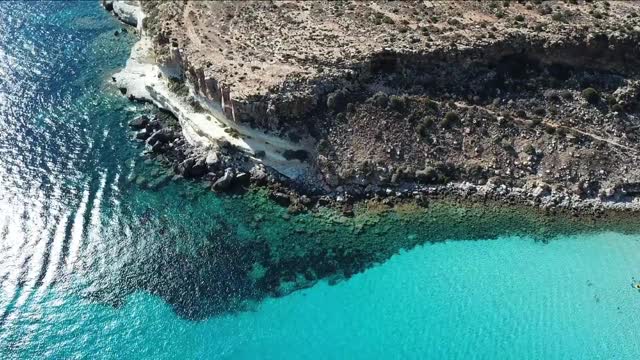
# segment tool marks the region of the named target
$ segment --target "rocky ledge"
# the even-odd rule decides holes
[[[426,205],[432,198],[451,197],[499,201],[591,213],[607,209],[640,210],[640,106],[639,49],[640,31],[639,5],[631,2],[551,1],[431,2],[216,2],[196,1],[168,2],[143,1],[136,23],[149,42],[159,72],[153,78],[194,111],[222,123],[228,136],[207,137],[208,143],[194,142],[190,133],[206,134],[205,126],[190,122],[172,106],[163,106],[178,116],[178,123],[163,122],[147,115],[131,122],[139,139],[146,141],[148,153],[172,167],[179,176],[206,179],[214,191],[226,191],[255,184],[269,188],[274,200],[295,212],[331,204],[351,215],[354,202],[364,199],[386,199],[387,204],[409,198]],[[132,8],[137,2],[112,2],[113,11]],[[283,163],[305,170],[292,173],[280,170]],[[135,100],[131,89],[123,85],[122,91]],[[275,147],[273,139],[281,139],[284,145]]]

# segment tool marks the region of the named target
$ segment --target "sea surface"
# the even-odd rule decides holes
[[[500,228],[482,230],[490,239],[476,241],[478,231],[453,222],[438,233],[420,232],[421,222],[390,218],[353,225],[337,217],[318,226],[318,218],[308,215],[290,217],[285,210],[264,201],[260,195],[217,196],[199,184],[186,181],[167,181],[167,171],[140,155],[142,149],[127,128],[127,121],[151,107],[128,102],[110,82],[112,74],[124,65],[136,36],[102,9],[97,1],[71,2],[0,2],[0,359],[540,359],[639,359],[640,355],[640,292],[633,287],[640,278],[640,235],[610,231],[559,235],[545,230],[535,236],[502,234]],[[306,284],[291,292],[294,281],[282,281],[281,292],[265,293],[266,284],[246,279],[264,279],[268,271],[259,263],[268,257],[246,257],[250,244],[268,243],[269,259],[305,253],[312,243],[341,242],[374,246],[397,241],[412,245],[380,248],[374,261],[346,270],[334,264],[326,272],[341,273],[339,277],[305,273]],[[331,255],[320,252],[314,262]]]

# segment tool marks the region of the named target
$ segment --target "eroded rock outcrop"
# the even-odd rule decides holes
[[[314,139],[315,149],[302,145],[279,149],[278,159],[310,164],[311,170],[295,182],[341,198],[400,194],[436,186],[469,183],[503,195],[520,188],[531,201],[565,203],[590,199],[632,199],[632,195],[615,190],[639,181],[638,58],[639,25],[635,3],[507,2],[459,3],[387,2],[383,3],[343,2],[338,3],[256,2],[148,2],[141,3],[146,16],[142,30],[151,38],[157,64],[171,91],[184,97],[199,112],[215,108],[229,123],[260,129],[294,144],[304,138]],[[249,154],[258,162],[270,153],[249,147]],[[198,123],[186,121],[192,134],[203,130]],[[243,130],[233,125],[230,134]],[[245,129],[238,136],[252,137]]]

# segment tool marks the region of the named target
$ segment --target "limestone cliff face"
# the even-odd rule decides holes
[[[220,105],[229,118],[273,130],[304,123],[304,118],[325,111],[328,95],[343,88],[352,93],[375,88],[377,74],[392,72],[411,79],[416,86],[429,86],[428,77],[439,77],[438,73],[424,74],[435,69],[446,72],[446,82],[465,81],[456,69],[476,63],[494,63],[507,55],[548,63],[629,72],[627,61],[637,56],[638,50],[632,46],[634,39],[630,32],[607,31],[608,23],[618,22],[630,29],[635,25],[627,17],[636,9],[629,3],[580,6],[562,2],[551,8],[546,4],[532,5],[516,4],[507,5],[484,3],[454,3],[442,6],[420,2],[384,3],[348,1],[337,3],[300,3],[288,1],[265,2],[173,1],[146,1],[142,3],[146,16],[145,27],[155,40],[157,60],[167,75],[188,81],[199,94]],[[608,18],[594,31],[584,30],[594,24],[594,16],[606,11]],[[400,89],[378,89],[393,93]]]
[[[316,109],[321,104],[323,95],[327,92],[317,88],[304,88],[286,90],[281,87],[272,90],[266,94],[244,96],[233,92],[231,84],[226,84],[207,73],[206,69],[193,64],[189,61],[189,57],[177,47],[168,44],[160,37],[156,37],[155,45],[158,56],[158,64],[166,76],[185,81],[190,85],[195,93],[220,106],[227,118],[237,122],[248,123],[255,126],[274,131],[280,129],[283,124],[299,121]]]
[[[329,191],[375,194],[460,182],[471,182],[478,185],[540,189],[542,195],[554,191],[566,197],[615,197],[617,190],[640,179],[638,140],[640,136],[639,60],[640,22],[632,4],[622,3],[575,6],[568,2],[551,7],[501,3],[452,3],[423,7],[424,3],[347,1],[336,3],[182,1],[178,2],[145,1],[143,27],[146,43],[153,45],[155,57],[144,57],[153,65],[152,78],[163,83],[168,97],[176,95],[199,117],[198,105],[207,105],[225,125],[219,132],[244,128],[247,141],[255,138],[255,127],[272,131],[260,146],[268,149],[281,140],[295,145],[267,153],[272,159],[303,162],[311,167],[309,180]],[[250,146],[251,154],[265,156],[265,152]],[[240,127],[227,120],[252,125]],[[201,128],[212,122],[203,120]],[[187,89],[197,96],[190,98]]]
[[[196,93],[219,105],[229,119],[271,130],[279,130],[285,125],[293,126],[302,124],[308,115],[325,111],[328,96],[334,91],[342,89],[363,91],[371,85],[379,73],[390,72],[410,74],[416,85],[428,86],[431,77],[435,76],[464,84],[464,72],[459,72],[460,68],[497,63],[509,57],[522,60],[539,62],[549,65],[591,68],[622,73],[633,73],[638,71],[633,64],[640,54],[637,37],[629,36],[609,37],[605,35],[589,35],[585,34],[561,41],[549,41],[545,37],[515,32],[508,37],[479,47],[453,48],[440,48],[420,53],[402,53],[383,51],[371,54],[360,62],[336,73],[305,81],[287,81],[263,94],[246,95],[233,93],[232,85],[221,82],[205,68],[191,63],[188,57],[181,49],[162,39],[156,39],[157,52],[164,55],[159,57],[159,62],[166,75],[186,80]],[[438,69],[439,74],[424,74],[427,69]]]

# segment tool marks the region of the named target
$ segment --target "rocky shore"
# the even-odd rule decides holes
[[[142,39],[125,70],[113,79],[129,99],[150,101],[177,117],[146,115],[130,121],[136,138],[145,142],[147,155],[172,168],[178,178],[202,179],[214,191],[242,191],[253,186],[268,188],[272,199],[295,213],[331,206],[341,209],[344,215],[353,216],[355,204],[368,200],[391,206],[409,201],[427,207],[432,200],[447,199],[532,206],[547,210],[600,216],[605,211],[637,211],[640,207],[640,137],[638,57],[640,26],[634,3],[523,1],[474,3],[388,2],[373,3],[217,2],[158,2],[104,1],[105,7],[140,30]]]

